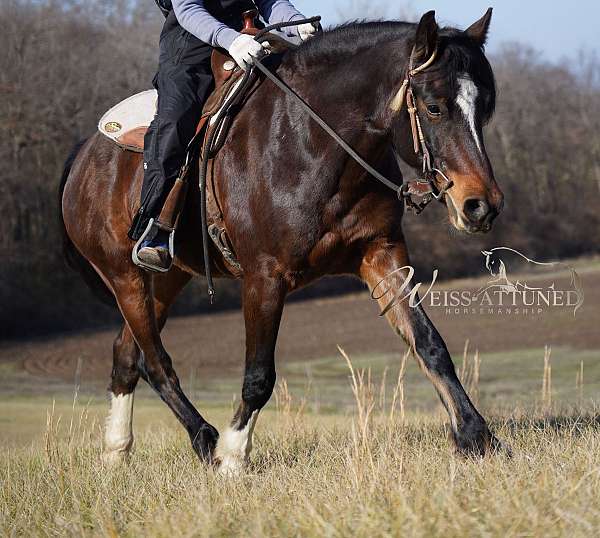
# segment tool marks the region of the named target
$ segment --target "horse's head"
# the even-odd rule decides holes
[[[486,268],[492,276],[496,276],[499,271],[501,261],[500,258],[496,257],[493,252],[489,251],[483,250],[482,253],[485,258],[485,264]]]
[[[503,206],[503,195],[496,182],[485,148],[482,135],[482,126],[491,119],[495,104],[495,83],[492,70],[483,50],[491,18],[491,7],[483,17],[464,31],[437,27],[433,11],[426,13],[418,24],[414,43],[413,66],[424,64],[435,52],[435,59],[430,67],[413,77],[411,85],[416,101],[416,106],[424,135],[434,166],[440,170],[454,183],[446,193],[445,200],[450,219],[455,228],[469,232],[487,232]],[[412,142],[406,140],[406,115],[399,115],[405,119],[400,122],[394,134],[396,146],[403,157],[410,163],[417,166],[412,148]]]

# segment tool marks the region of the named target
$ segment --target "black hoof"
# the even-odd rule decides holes
[[[213,457],[219,436],[218,430],[209,424],[204,424],[198,431],[192,440],[192,445],[201,460],[202,461],[210,465],[213,461]]]
[[[463,423],[459,430],[453,433],[453,439],[458,453],[466,457],[482,457],[491,452],[494,437],[489,430],[484,420],[479,417],[470,421]]]
[[[501,441],[491,433],[483,419],[478,419],[464,424],[458,432],[453,432],[453,439],[458,453],[466,457],[482,457],[489,454],[500,455],[502,454],[512,458],[512,452],[511,447]]]

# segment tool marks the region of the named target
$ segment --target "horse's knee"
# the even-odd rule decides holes
[[[248,367],[245,374],[242,393],[242,400],[252,409],[260,409],[267,403],[272,394],[276,379],[276,374],[273,366],[258,366]]]

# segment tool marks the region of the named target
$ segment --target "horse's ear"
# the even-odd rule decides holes
[[[418,24],[416,34],[414,53],[415,64],[418,65],[428,60],[433,53],[437,45],[438,37],[438,27],[435,18],[435,11],[432,10],[425,13],[421,18]]]
[[[482,47],[485,45],[490,24],[492,15],[492,8],[490,7],[482,17],[465,30],[465,34],[472,38],[476,43]]]
[[[493,253],[492,252],[484,250],[482,250],[481,253],[485,256],[489,256]]]

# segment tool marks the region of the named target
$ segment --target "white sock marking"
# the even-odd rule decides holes
[[[252,447],[252,436],[258,414],[258,411],[254,411],[246,426],[241,430],[236,430],[230,426],[219,438],[215,452],[216,458],[220,460],[219,473],[227,475],[236,475],[240,473],[244,465],[247,461]]]
[[[469,78],[464,76],[458,78],[459,90],[456,98],[456,102],[462,111],[466,118],[479,151],[482,152],[481,144],[475,126],[475,120],[476,102],[478,94],[478,90],[476,84]]]
[[[105,438],[105,453],[120,453],[125,456],[129,451],[133,443],[132,421],[133,417],[134,392],[129,394],[115,395],[111,392],[111,403],[110,410],[106,425]]]

